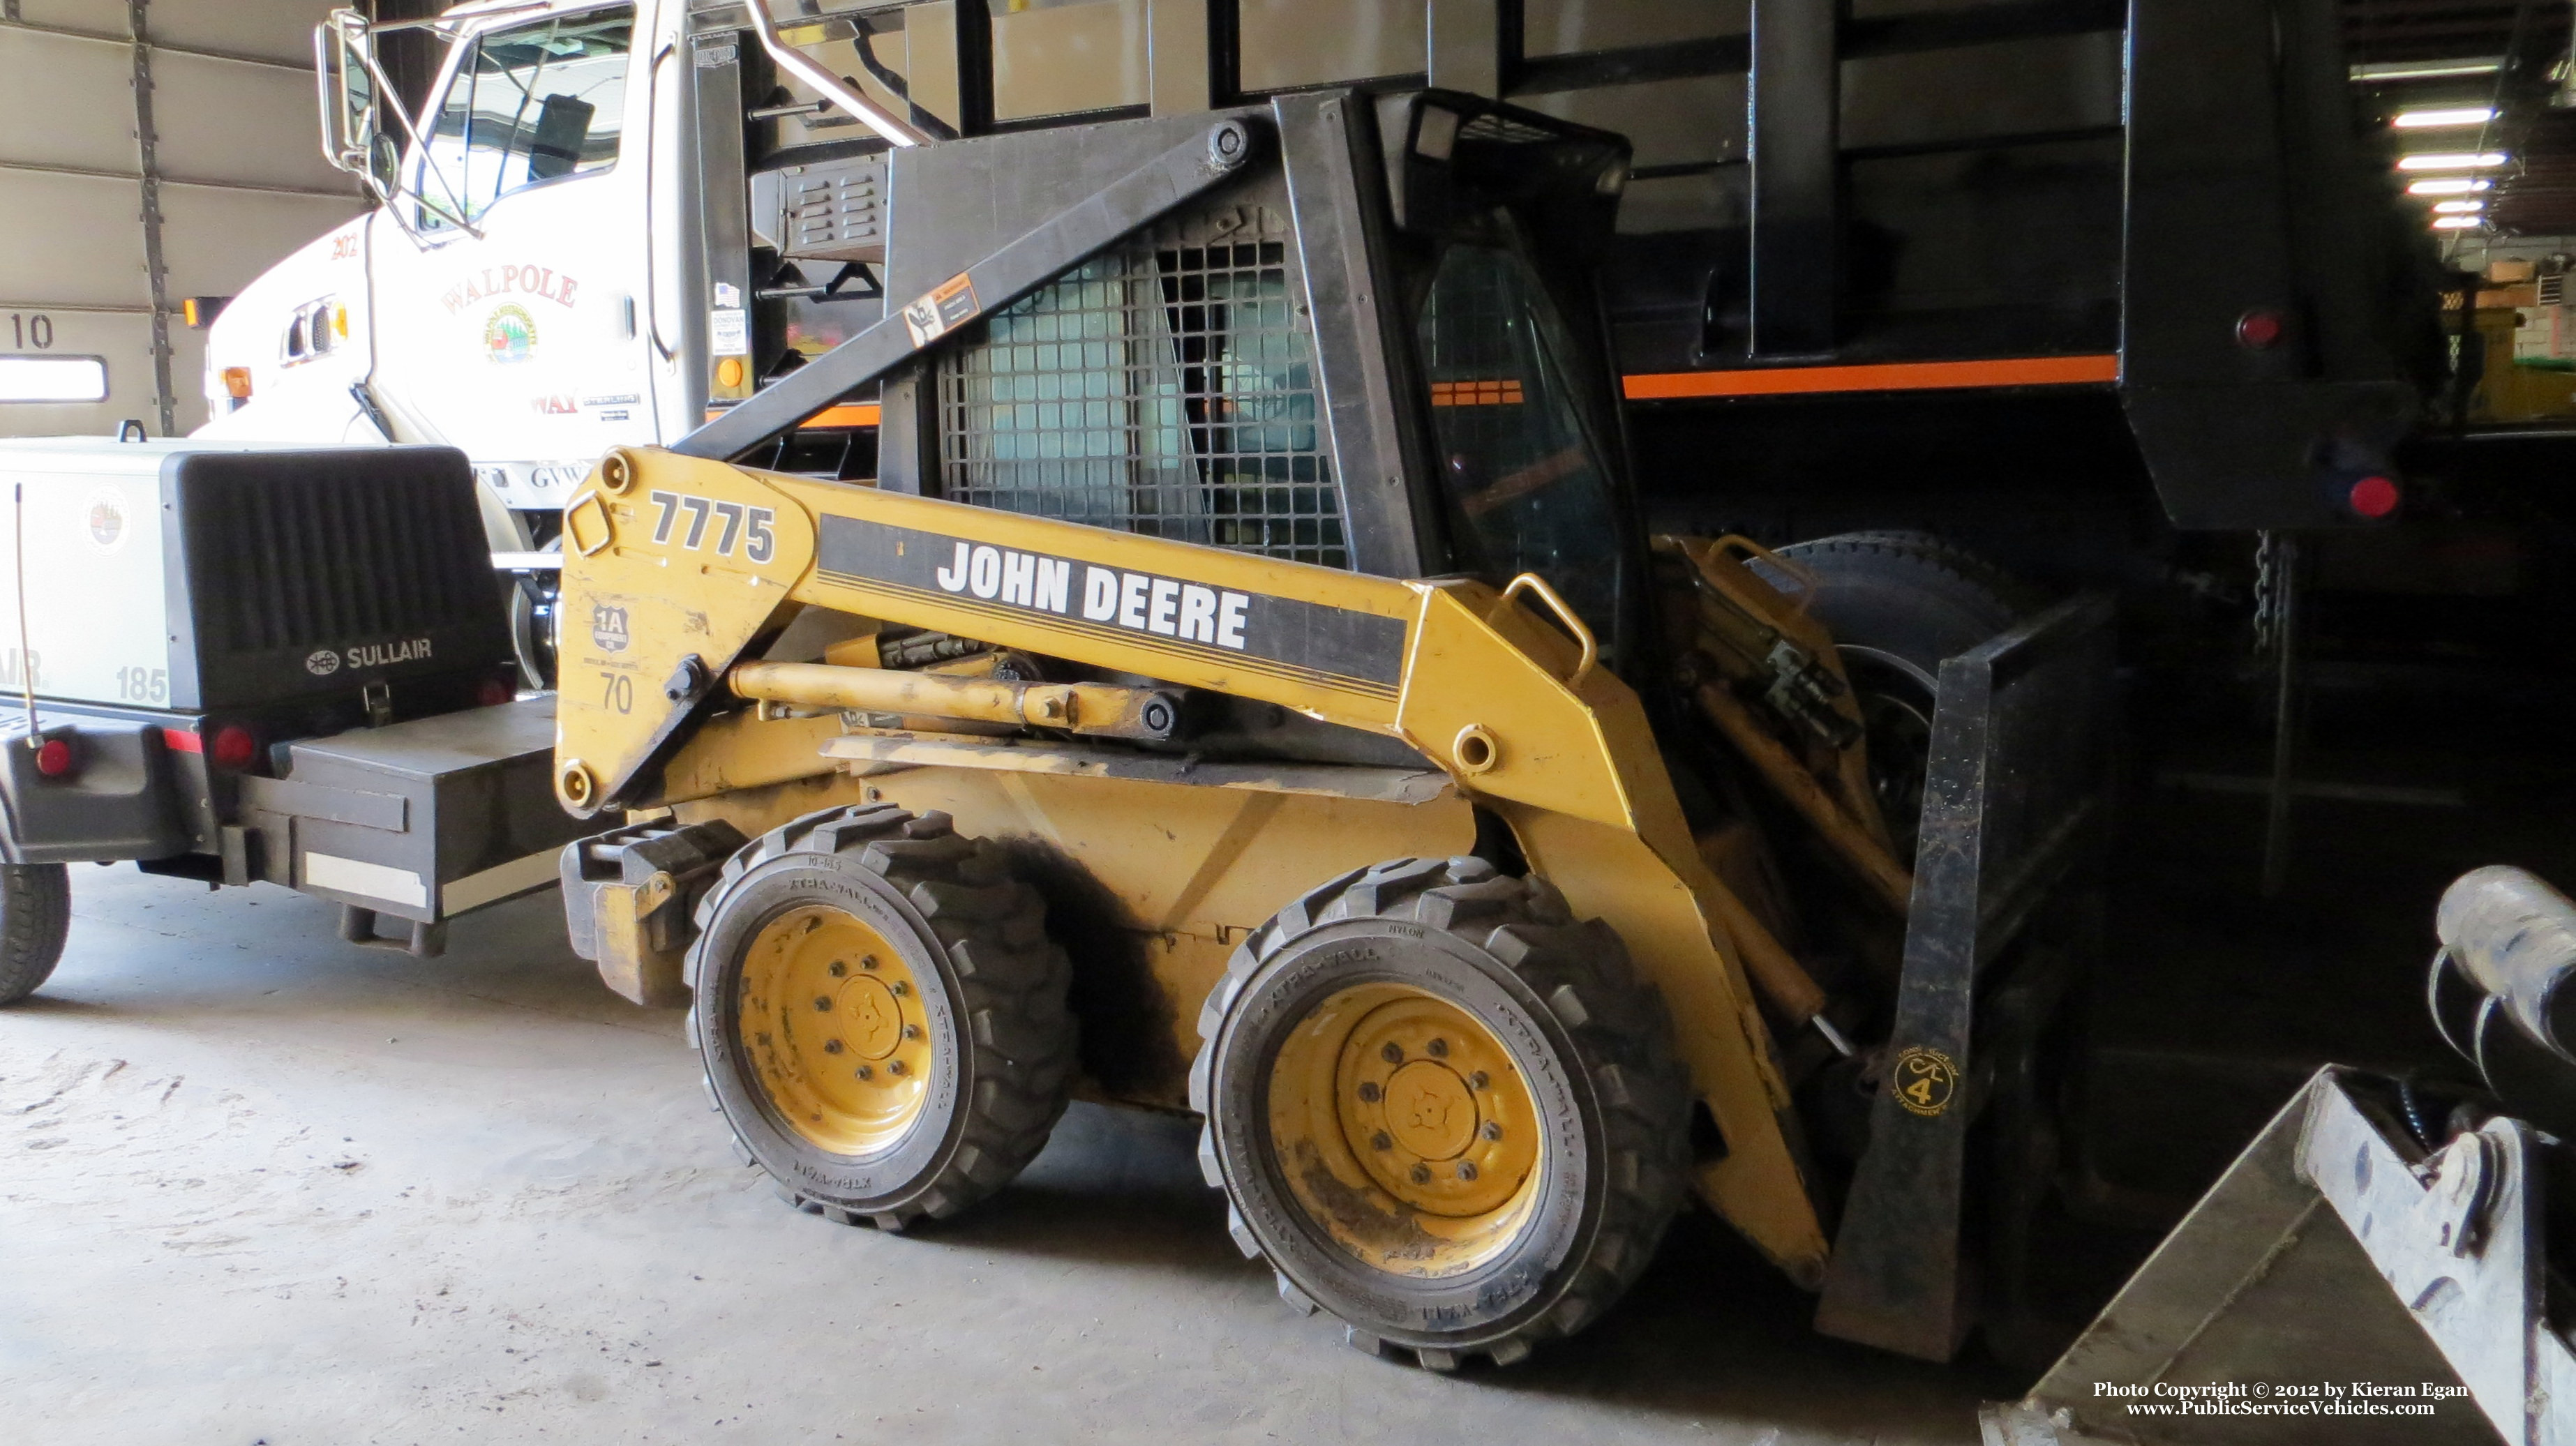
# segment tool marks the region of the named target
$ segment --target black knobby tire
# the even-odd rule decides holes
[[[1831,630],[1839,643],[1862,646],[1897,655],[1934,677],[1943,659],[1966,651],[2002,631],[2041,603],[2036,590],[1973,553],[1932,534],[1889,530],[1841,534],[1787,545],[1778,552],[1816,574],[1820,585],[1807,610]],[[1765,567],[1764,576],[1795,596],[1803,586]]]
[[[54,864],[0,864],[0,1006],[18,1003],[42,986],[58,965],[67,940],[70,906],[66,865]]]
[[[1348,1342],[1375,1355],[1399,1346],[1428,1368],[1453,1369],[1471,1354],[1513,1364],[1540,1341],[1572,1334],[1599,1316],[1643,1270],[1681,1201],[1687,1171],[1689,1090],[1660,995],[1634,973],[1620,939],[1602,921],[1575,922],[1560,892],[1542,880],[1505,877],[1480,858],[1398,860],[1343,876],[1291,903],[1240,946],[1199,1020],[1204,1045],[1191,1073],[1192,1104],[1206,1117],[1200,1152],[1204,1175],[1229,1196],[1229,1228],[1242,1252],[1273,1267],[1283,1299],[1301,1310],[1325,1309],[1345,1323]],[[1288,1039],[1354,990],[1402,986],[1457,1007],[1510,1055],[1544,1128],[1530,1207],[1495,1256],[1463,1272],[1427,1278],[1373,1265],[1343,1242],[1292,1185],[1272,1124],[1274,1073]],[[1411,1208],[1386,1195],[1395,1222]]]
[[[730,860],[697,913],[700,935],[689,958],[694,997],[687,1028],[705,1067],[705,1085],[751,1162],[765,1170],[797,1208],[845,1223],[900,1230],[925,1217],[947,1218],[1004,1186],[1039,1152],[1066,1105],[1075,1058],[1075,1025],[1066,1005],[1070,963],[1045,930],[1043,902],[993,844],[956,835],[948,815],[880,804],[833,809],[799,819],[752,842]],[[898,1142],[861,1157],[831,1153],[782,1122],[738,1033],[741,976],[748,949],[766,922],[818,901],[863,917],[896,949],[918,988],[934,1055],[920,1112]]]
[[[1806,610],[1832,632],[1859,700],[1867,729],[1873,787],[1900,859],[1911,860],[1915,850],[1939,670],[1943,660],[1974,648],[2036,609],[2043,600],[2037,590],[1967,550],[1931,534],[1893,530],[1847,533],[1791,544],[1778,552],[1815,575],[1817,585]],[[1757,561],[1753,565],[1766,579],[1794,597],[1807,591],[1804,582]]]

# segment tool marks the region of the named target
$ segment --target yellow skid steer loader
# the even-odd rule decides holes
[[[712,1096],[751,1157],[803,1209],[894,1230],[969,1207],[1029,1162],[1073,1093],[1204,1116],[1201,1159],[1241,1249],[1270,1263],[1290,1304],[1338,1316],[1354,1343],[1447,1369],[1472,1354],[1507,1363],[1597,1317],[1643,1268],[1691,1191],[1866,1339],[1945,1356],[1964,1327],[1958,1248],[1966,1122],[1995,1088],[1967,1055],[1975,977],[2081,862],[2086,781],[2018,793],[2003,835],[1983,818],[1996,740],[2083,728],[2103,631],[2100,605],[2078,600],[1958,659],[1882,657],[1921,686],[1858,690],[1830,631],[1826,567],[1737,542],[1648,541],[1627,493],[1617,388],[1590,279],[1628,173],[1620,139],[1460,94],[1286,96],[1260,108],[953,141],[883,156],[886,318],[665,449],[613,451],[566,509],[556,792],[573,813],[624,823],[565,854],[573,938],[630,998],[685,1000]],[[1933,1143],[1850,1179],[1909,1245],[1862,1248],[1863,1276],[1832,1280],[1826,1215],[1847,1170],[1814,1159],[1797,1087],[1886,1076],[1870,1150],[1909,1120]],[[872,483],[739,466],[773,437],[873,383],[885,418]],[[1880,807],[1948,780],[1923,812],[1924,857],[1950,861],[1933,908]],[[1871,546],[1947,586],[1969,580],[1929,551],[1887,538]],[[2028,678],[2050,685],[2049,708],[2009,707]]]

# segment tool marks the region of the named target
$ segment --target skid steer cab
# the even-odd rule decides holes
[[[1695,1194],[1801,1284],[1835,1290],[1824,1217],[1851,1168],[1802,1122],[1802,1092],[1846,1098],[1894,1028],[1910,875],[1865,752],[1876,718],[1804,602],[1820,572],[1741,542],[1649,541],[1634,514],[1593,272],[1628,172],[1621,139],[1461,94],[1302,94],[1256,108],[929,144],[883,156],[887,315],[668,448],[612,450],[566,507],[556,794],[570,812],[623,825],[566,850],[561,867],[574,940],[630,998],[682,1002],[715,1101],[755,1162],[805,1210],[893,1230],[956,1213],[1003,1186],[1040,1148],[1072,1093],[1201,1115],[1201,1161],[1243,1251],[1270,1264],[1290,1305],[1339,1318],[1353,1344],[1445,1369],[1475,1355],[1506,1364],[1600,1316],[1646,1265],[1674,1211]],[[1891,1111],[1933,1126],[1903,1168],[1937,1175],[1890,1209],[1929,1243],[1879,1248],[1851,1315],[1868,1317],[1893,1260],[1934,1333],[1956,1346],[1959,1133],[1971,1115],[1964,975],[2039,907],[1979,909],[1975,779],[1923,816],[1926,847],[1965,826],[1973,872],[1938,932],[1914,1101]],[[2022,725],[2011,701],[2100,637],[2098,608],[2080,603],[2037,618],[1925,684],[1935,735],[1963,687],[1982,709],[1957,758]],[[884,438],[872,482],[753,469],[798,422],[876,386]],[[1989,863],[2044,894],[2082,837],[2044,787],[2015,801],[2035,843]],[[1853,960],[1811,969],[1786,939]]]

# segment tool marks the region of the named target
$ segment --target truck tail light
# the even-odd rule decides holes
[[[2346,496],[2346,504],[2357,516],[2372,520],[2384,519],[2396,512],[2402,500],[2401,490],[2392,479],[2384,475],[2371,474],[2353,483]]]
[[[227,724],[219,728],[205,746],[205,751],[211,762],[223,768],[236,770],[248,767],[256,760],[258,753],[258,739],[249,729],[237,724]]]
[[[38,773],[46,778],[59,779],[73,775],[77,768],[77,760],[71,744],[65,739],[59,737],[45,740],[38,746],[35,756],[35,766]]]
[[[516,690],[512,682],[499,676],[485,679],[478,687],[478,701],[484,706],[495,706],[513,701],[516,696]]]

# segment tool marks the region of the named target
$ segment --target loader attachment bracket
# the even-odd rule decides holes
[[[1970,1127],[1990,1100],[2009,1109],[2011,1075],[1993,1062],[2036,1047],[2052,990],[2062,990],[2064,968],[2020,970],[2015,990],[1980,990],[1990,967],[2091,858],[2101,833],[2101,743],[2110,718],[2111,600],[2088,593],[2069,600],[1942,664],[1895,1018],[1865,1151],[1858,1163],[1816,1318],[1822,1332],[1927,1359],[1947,1360],[1975,1317],[1962,1250]],[[2084,928],[2080,909],[2061,925]]]

